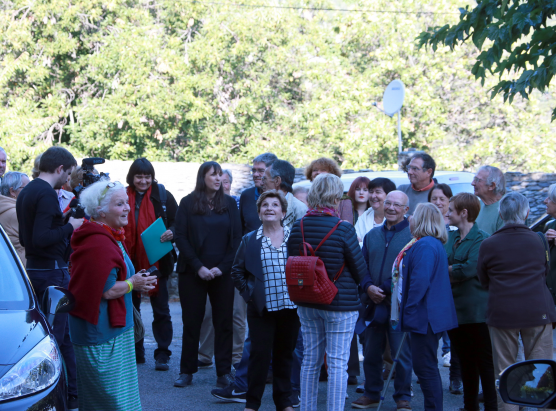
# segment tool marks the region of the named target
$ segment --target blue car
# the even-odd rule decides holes
[[[52,333],[51,325],[56,313],[68,312],[73,308],[74,302],[73,296],[66,290],[56,287],[49,287],[44,295],[44,300],[39,302],[33,291],[23,266],[5,232],[0,225],[0,410],[34,411],[49,410],[67,410],[67,389],[65,365],[60,351]]]

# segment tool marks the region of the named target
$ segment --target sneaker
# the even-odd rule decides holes
[[[450,367],[451,365],[451,354],[449,351],[447,354],[443,355],[443,366],[446,367]]]
[[[232,375],[230,374],[225,374],[225,375],[217,377],[216,386],[219,388],[225,388],[231,385],[235,381]]]
[[[364,380],[363,383],[360,385],[358,385],[355,391],[357,392],[355,393],[364,393],[365,387],[364,388],[365,382]]]
[[[293,408],[297,408],[300,407],[300,391],[294,390],[292,390],[292,393],[290,397],[290,401],[292,402],[292,406]]]
[[[450,382],[449,389],[450,393],[455,395],[459,395],[463,393],[463,389],[462,382],[459,380],[451,380]]]
[[[411,411],[412,409],[409,401],[405,400],[401,400],[396,402],[397,407],[397,411]]]
[[[180,373],[179,377],[175,380],[174,385],[176,387],[184,387],[188,385],[191,385],[192,381],[192,374],[190,374]]]
[[[362,409],[373,408],[377,408],[379,404],[380,400],[372,400],[365,396],[361,396],[360,398],[355,401],[351,403],[352,408]]]
[[[79,408],[78,397],[73,395],[69,395],[68,398],[67,403],[67,407],[69,411],[76,410]]]
[[[169,369],[169,357],[166,355],[159,355],[155,360],[155,370],[160,371],[168,371]]]
[[[213,363],[211,362],[204,362],[200,360],[198,360],[198,368],[201,369],[205,369],[213,367]]]
[[[223,388],[217,388],[212,390],[211,393],[214,397],[224,401],[229,402],[246,403],[246,392],[242,392],[237,390],[235,383],[230,383],[227,387]]]

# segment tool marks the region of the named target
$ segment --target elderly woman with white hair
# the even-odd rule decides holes
[[[492,343],[494,369],[496,376],[517,360],[519,337],[523,342],[525,360],[551,358],[553,354],[553,344],[552,323],[556,322],[556,312],[553,300],[546,285],[548,270],[547,245],[543,235],[534,232],[525,225],[529,210],[529,202],[523,195],[513,192],[504,196],[500,201],[499,213],[504,222],[504,226],[488,238],[483,241],[480,247],[477,266],[477,273],[483,287],[489,291],[487,306],[486,319]],[[499,397],[498,410],[517,411],[518,406],[503,403]]]
[[[309,210],[305,216],[294,223],[288,242],[288,256],[299,256],[302,243],[309,243],[315,250],[320,243],[321,245],[315,253],[322,260],[330,280],[334,280],[338,291],[330,304],[317,304],[296,301],[303,335],[304,355],[301,371],[301,411],[316,411],[319,375],[326,351],[327,357],[328,373],[327,410],[338,410],[344,408],[348,375],[346,371],[349,357],[352,338],[361,305],[358,290],[358,285],[366,273],[367,268],[360,249],[355,229],[352,224],[339,220],[338,207],[342,198],[344,187],[339,177],[333,174],[324,173],[315,177],[308,195]]]
[[[91,220],[86,222],[72,234],[71,245],[74,251],[71,257],[71,276],[69,287],[76,299],[75,309],[70,313],[70,334],[77,362],[77,380],[80,410],[141,410],[137,375],[134,342],[132,290],[147,291],[153,289],[156,277],[146,275],[145,269],[136,273],[125,247],[124,227],[128,222],[130,208],[125,188],[121,183],[105,181],[93,183],[82,192],[80,200]]]
[[[544,233],[547,241],[548,241],[550,250],[550,270],[547,279],[547,285],[556,304],[556,184],[552,184],[548,190],[547,197],[544,201],[546,208],[546,213],[552,217],[553,219],[545,225]]]
[[[1,181],[0,190],[0,223],[6,232],[24,266],[26,265],[25,248],[20,244],[19,235],[19,226],[16,211],[16,200],[19,194],[22,190],[30,181],[26,174],[19,172],[7,172]]]

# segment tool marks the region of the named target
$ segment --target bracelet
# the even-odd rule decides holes
[[[131,281],[129,280],[125,280],[125,281],[128,285],[129,289],[126,293],[126,294],[132,291],[133,289],[133,285]]]

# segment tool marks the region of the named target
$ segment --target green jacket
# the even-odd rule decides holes
[[[556,246],[553,241],[549,243],[550,249],[550,268],[549,273],[547,279],[547,285],[552,296],[556,304]],[[546,233],[547,229],[552,229],[556,230],[556,220],[551,220],[553,221],[548,222],[545,226],[544,232]]]
[[[456,247],[457,242],[461,239],[459,230],[449,232],[449,237],[448,242],[444,246],[448,256],[448,260],[449,264],[452,268],[451,278],[453,279],[452,288],[453,297],[459,324],[484,323],[486,320],[486,313],[488,296],[488,292],[481,284],[477,275],[477,263],[480,246],[483,240],[489,237],[487,233],[479,229],[476,223],[472,228],[460,244]]]

